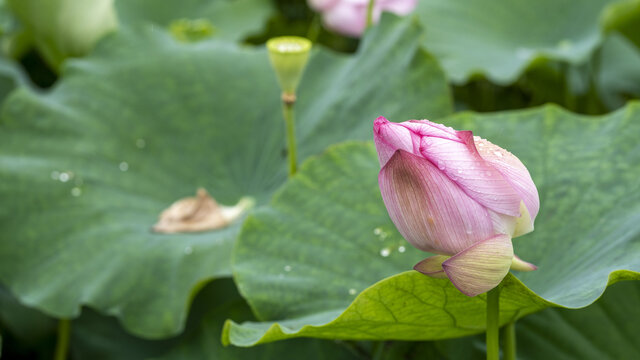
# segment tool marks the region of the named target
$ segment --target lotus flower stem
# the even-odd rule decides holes
[[[296,91],[309,58],[312,42],[305,38],[293,36],[284,36],[270,39],[266,45],[271,65],[275,72],[282,94],[283,112],[285,123],[289,163],[289,176],[294,175],[297,167],[296,160],[295,125],[293,108],[296,101]]]
[[[312,43],[316,43],[320,32],[321,26],[321,21],[320,16],[319,14],[315,14],[312,20],[307,33],[307,37]]]
[[[56,347],[55,351],[54,360],[63,360],[67,359],[68,350],[70,334],[71,325],[70,320],[66,319],[61,319],[58,324],[57,339]]]
[[[503,331],[503,354],[504,352],[503,360],[516,360],[516,338],[515,325],[515,321],[504,326]]]
[[[366,28],[370,27],[373,23],[373,12],[375,4],[375,0],[369,0],[367,11],[366,24]]]
[[[285,122],[287,142],[287,150],[289,161],[289,176],[293,176],[296,172],[297,168],[296,149],[295,132],[295,124],[294,113],[293,108],[295,101],[286,100],[283,96],[283,113]]]
[[[487,304],[486,335],[487,360],[499,360],[499,298],[500,286],[498,286],[487,293]]]

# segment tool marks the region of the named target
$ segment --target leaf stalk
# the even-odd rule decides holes
[[[71,323],[69,319],[60,319],[58,325],[57,335],[57,339],[54,357],[54,360],[65,360],[67,359],[69,343],[70,333],[71,327]]]
[[[297,170],[296,146],[295,133],[295,120],[293,107],[295,103],[295,95],[284,93],[282,97],[283,103],[283,114],[285,122],[287,145],[287,151],[289,162],[289,177],[293,176]]]

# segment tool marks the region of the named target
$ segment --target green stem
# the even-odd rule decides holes
[[[512,322],[504,326],[503,331],[503,354],[504,352],[503,360],[516,360],[516,341],[515,322]]]
[[[369,0],[367,11],[366,24],[366,28],[370,27],[373,23],[373,11],[375,3],[375,0]]]
[[[70,320],[66,319],[59,320],[57,335],[57,340],[54,358],[54,360],[63,360],[67,359],[71,325]]]
[[[296,172],[297,168],[296,153],[295,128],[295,124],[293,108],[294,102],[292,101],[283,101],[283,113],[285,122],[286,130],[287,143],[288,147],[287,151],[289,160],[289,177],[293,176]]]
[[[486,323],[486,336],[487,360],[499,360],[499,298],[500,286],[498,286],[487,293],[487,308],[486,312],[487,316]]]
[[[312,43],[316,43],[319,35],[321,26],[320,25],[320,18],[319,14],[315,14],[310,25],[307,33],[307,37]]]

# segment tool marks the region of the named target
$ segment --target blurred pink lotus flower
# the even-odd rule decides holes
[[[535,265],[523,261],[514,255],[511,239],[533,231],[534,221],[539,209],[538,192],[527,169],[516,156],[484,139],[473,135],[471,131],[460,131],[426,120],[413,120],[394,124],[381,116],[374,123],[374,138],[381,166],[379,181],[381,193],[391,219],[405,239],[418,249],[437,254],[418,263],[413,269],[433,277],[448,278],[465,295],[474,296],[490,290],[499,284],[510,269],[525,271],[536,270]]]
[[[318,12],[322,13],[323,22],[326,27],[341,34],[353,37],[357,37],[361,36],[366,27],[367,8],[370,0],[308,0],[309,6]],[[417,0],[375,0],[373,12],[373,20],[375,24],[378,21],[383,11],[390,12],[400,15],[406,15],[413,11],[417,4]]]

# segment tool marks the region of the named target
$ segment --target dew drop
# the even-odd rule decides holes
[[[350,295],[355,295],[357,291],[355,290],[357,289],[351,288],[350,288],[348,292]]]
[[[458,175],[459,174],[462,174],[463,172],[463,170],[459,170],[461,169],[457,170]]]
[[[398,251],[398,252],[403,253],[407,250],[406,249],[405,246],[399,246]]]
[[[380,228],[375,228],[373,231],[374,235],[378,236],[382,233],[382,229]]]
[[[189,255],[193,253],[193,248],[190,246],[186,246],[184,249],[184,254]]]
[[[54,180],[59,180],[60,172],[56,171],[52,171],[50,177]]]
[[[70,177],[69,173],[64,172],[60,173],[60,174],[58,179],[62,182],[67,182],[70,178]]]
[[[503,154],[499,151],[494,151],[494,154],[499,157],[503,157]]]
[[[391,251],[387,248],[383,248],[380,252],[380,255],[383,257],[387,257],[389,256]]]
[[[445,170],[446,167],[443,161],[437,161],[437,165],[440,170]]]
[[[468,229],[467,228],[466,233],[470,235],[471,234],[474,232],[470,229]]]
[[[71,195],[75,197],[79,197],[82,193],[82,191],[79,187],[75,187],[71,189]]]
[[[123,172],[127,171],[129,168],[129,167],[128,163],[123,161],[119,165],[119,169]]]
[[[145,148],[146,144],[146,141],[144,139],[140,138],[136,140],[136,148],[137,146],[140,150],[141,149]]]
[[[285,267],[284,265],[284,271],[289,272],[293,269],[292,268],[290,265],[286,265]]]
[[[485,176],[490,177],[492,176],[492,173],[490,171],[486,171],[485,174]]]

